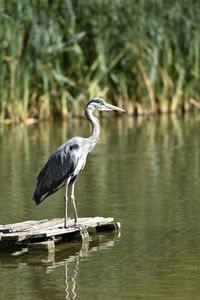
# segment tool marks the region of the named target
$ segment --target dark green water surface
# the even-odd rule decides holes
[[[88,157],[86,168],[79,177],[76,188],[76,193],[78,212],[80,217],[95,216],[111,216],[121,223],[121,236],[107,235],[99,235],[91,241],[89,247],[81,248],[80,244],[59,245],[54,256],[47,256],[47,254],[22,254],[5,251],[0,251],[0,299],[12,300],[65,299],[78,299],[83,300],[104,299],[115,300],[119,299],[176,300],[200,299],[200,116],[179,118],[175,116],[156,119],[117,119],[113,115],[102,120],[102,133],[98,145]],[[64,217],[63,189],[45,201],[37,208],[32,199],[37,174],[51,153],[68,138],[75,135],[87,136],[90,130],[86,121],[73,121],[69,123],[45,123],[27,126],[5,127],[0,128],[0,224],[4,224],[33,219]]]

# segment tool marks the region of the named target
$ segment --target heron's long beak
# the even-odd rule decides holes
[[[114,110],[118,111],[125,112],[125,110],[116,106],[112,105],[108,103],[105,104],[106,110]]]

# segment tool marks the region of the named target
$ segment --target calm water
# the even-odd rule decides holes
[[[122,224],[121,236],[100,235],[83,248],[79,244],[59,245],[54,257],[36,254],[23,254],[0,252],[0,299],[19,299],[23,300],[50,299],[116,299],[146,299],[150,300],[163,299],[184,300],[200,298],[200,136],[200,117],[179,119],[174,116],[172,118],[150,119],[116,119],[111,117],[103,120],[101,139],[94,151],[89,155],[86,168],[79,177],[76,188],[76,194],[79,216],[112,216]],[[66,124],[54,123],[50,125],[45,123],[26,127],[22,126],[13,128],[5,127],[0,129],[0,223],[2,224],[32,219],[63,217],[63,190],[48,199],[37,208],[31,199],[37,174],[45,161],[56,148],[68,138],[74,135],[87,135],[89,131],[87,121]]]

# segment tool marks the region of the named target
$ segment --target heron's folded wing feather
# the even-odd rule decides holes
[[[73,144],[67,147],[60,148],[52,155],[43,168],[40,172],[37,178],[37,186],[34,194],[34,198],[40,196],[41,197],[45,195],[47,196],[51,194],[63,186],[67,178],[73,176],[73,172],[78,164],[79,156],[79,144]]]

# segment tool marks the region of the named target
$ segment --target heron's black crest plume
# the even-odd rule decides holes
[[[86,107],[92,103],[104,104],[106,102],[101,98],[95,98],[91,99],[87,104]]]
[[[85,110],[85,114],[88,120],[92,126],[92,132],[90,136],[86,138],[78,137],[72,138],[59,147],[55,153],[54,152],[40,172],[37,178],[37,185],[35,191],[33,195],[33,199],[35,200],[36,204],[40,204],[44,199],[53,194],[65,185],[66,186],[65,199],[65,222],[64,226],[66,227],[67,221],[67,213],[68,191],[68,187],[70,183],[72,186],[70,198],[71,198],[74,209],[75,225],[78,219],[77,211],[75,203],[74,190],[76,179],[79,174],[83,169],[85,165],[88,153],[93,149],[97,142],[100,134],[100,127],[98,119],[93,115],[95,109],[103,111],[106,110],[112,110],[125,111],[122,109],[107,103],[101,98],[92,98],[87,104]]]

